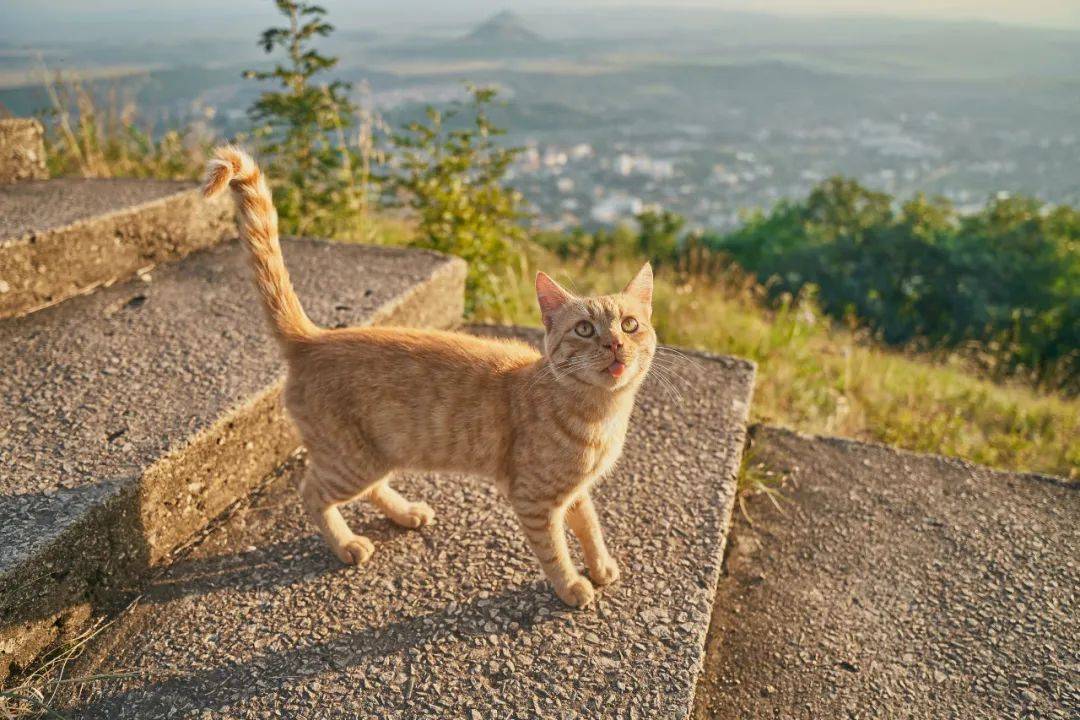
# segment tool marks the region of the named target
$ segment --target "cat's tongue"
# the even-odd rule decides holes
[[[612,364],[608,366],[607,371],[614,377],[620,377],[623,373],[626,367],[624,363],[618,360],[614,360]]]

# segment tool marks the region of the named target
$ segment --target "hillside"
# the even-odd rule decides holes
[[[478,44],[497,43],[527,43],[540,41],[541,37],[527,27],[521,17],[510,11],[503,11],[483,22],[470,32],[464,39],[469,42]]]

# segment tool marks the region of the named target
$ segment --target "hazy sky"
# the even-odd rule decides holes
[[[709,8],[802,15],[885,15],[921,18],[988,21],[1080,29],[1080,0],[671,0],[471,0],[321,0],[341,27],[362,24],[371,27],[386,23],[413,25],[472,21],[505,8],[525,12],[565,9],[629,7],[633,6]],[[156,25],[155,30],[198,35],[202,24],[219,26],[232,20],[244,24],[274,15],[271,0],[0,0],[0,37],[31,42],[48,37],[70,39],[84,30],[88,39],[108,36],[110,23],[125,31],[137,25]]]

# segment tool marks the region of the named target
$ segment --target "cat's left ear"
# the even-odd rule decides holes
[[[538,271],[535,283],[538,302],[541,310],[542,318],[545,327],[550,331],[553,314],[574,296],[563,288],[546,274]]]
[[[651,311],[653,291],[653,275],[651,264],[647,262],[643,266],[632,280],[628,284],[624,289],[622,293],[638,300]]]

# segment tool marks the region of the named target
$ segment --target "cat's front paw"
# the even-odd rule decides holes
[[[583,577],[580,577],[561,587],[557,586],[555,589],[558,596],[564,603],[572,607],[579,608],[583,608],[592,603],[595,597],[595,591],[590,581]]]
[[[620,576],[620,570],[614,558],[608,556],[599,560],[589,568],[589,577],[596,586],[606,586],[618,580]]]

